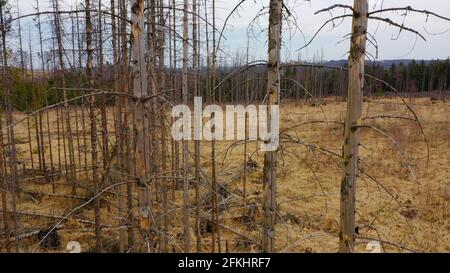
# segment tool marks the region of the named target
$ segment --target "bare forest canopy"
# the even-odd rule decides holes
[[[315,11],[315,15],[328,15],[324,21],[313,25],[310,37],[304,36],[295,12],[298,1],[276,0],[237,0],[225,17],[218,18],[217,0],[131,0],[25,1],[34,7],[31,13],[22,12],[13,0],[0,0],[0,202],[0,252],[296,252],[448,252],[450,244],[450,191],[449,110],[450,60],[378,60],[379,43],[372,26],[387,26],[394,30],[393,41],[408,34],[413,44],[441,34],[409,26],[408,17],[420,15],[424,21],[437,20],[443,26],[450,26],[449,14],[407,6],[365,0],[331,1],[331,6]],[[332,43],[346,43],[346,59],[334,61],[294,59],[283,55],[293,46],[299,57],[324,31],[332,32],[345,25],[347,34]],[[243,38],[248,46],[238,51],[227,50],[224,42],[232,31],[230,19],[247,16],[242,6],[249,1],[260,5]],[[239,106],[243,113],[232,115],[232,140],[219,138],[223,114],[219,109],[225,104]],[[191,128],[183,122],[183,138],[173,125],[190,118],[193,113],[193,124],[201,126],[200,138],[190,139]],[[249,40],[262,38],[254,33],[262,33],[264,58],[253,58],[257,50]],[[200,114],[189,111],[196,97],[201,97],[205,106]],[[250,110],[257,106],[263,117],[257,125]],[[302,36],[301,44],[292,44],[288,34]],[[178,114],[179,105],[188,111]]]

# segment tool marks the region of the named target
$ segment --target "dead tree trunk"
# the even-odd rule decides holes
[[[189,159],[188,140],[183,139],[183,174],[184,178],[183,183],[183,195],[184,227],[184,251],[189,253],[190,249],[190,242],[189,211],[189,182],[188,178],[189,174]],[[187,106],[188,100],[188,38],[188,0],[184,0],[183,14],[183,62],[182,83],[182,87],[183,103]]]
[[[367,28],[368,20],[368,0],[354,0],[354,11],[352,27],[351,46],[348,64],[349,68],[348,93],[347,111],[345,123],[345,137],[343,149],[343,156],[344,172],[341,184],[340,215],[340,241],[339,252],[353,252],[355,237],[355,191],[358,163],[358,149],[360,138],[358,125],[360,126],[363,97],[365,53]]]
[[[0,106],[0,187],[2,203],[3,217],[3,231],[4,235],[3,239],[5,243],[6,252],[10,253],[10,247],[9,238],[10,236],[9,223],[7,199],[8,185],[6,178],[6,166],[4,160],[5,157],[3,135],[3,125],[2,120],[3,110],[3,106]],[[6,74],[2,76],[6,79]]]
[[[54,8],[55,14],[54,18],[55,22],[54,24],[58,47],[58,54],[59,66],[61,78],[61,86],[63,89],[63,100],[67,101],[68,98],[67,95],[65,79],[65,72],[64,57],[63,59],[64,52],[62,40],[62,30],[61,21],[59,13],[59,5],[58,0],[54,0]],[[70,182],[72,185],[72,194],[76,194],[76,182],[75,161],[73,139],[70,115],[68,102],[64,102],[64,106],[65,118],[67,130],[67,137],[69,152],[69,173],[68,177]],[[62,129],[64,126],[62,123]]]
[[[148,118],[145,109],[145,99],[148,95],[147,80],[147,72],[145,60],[145,40],[142,34],[144,30],[144,0],[130,0],[131,14],[131,19],[132,23],[131,28],[132,39],[131,50],[132,75],[133,83],[133,94],[138,100],[134,113],[134,123],[136,135],[136,157],[135,168],[136,176],[138,183],[139,226],[141,230],[146,233],[150,230],[151,220],[151,193],[149,189],[146,185],[147,181],[148,139]]]
[[[19,218],[16,212],[16,208],[19,185],[17,165],[17,153],[14,134],[13,118],[12,113],[13,109],[12,104],[12,96],[10,88],[10,83],[6,81],[11,78],[11,73],[8,65],[6,39],[7,32],[6,29],[6,21],[5,14],[6,3],[0,3],[0,25],[3,26],[1,31],[2,41],[2,49],[3,69],[7,76],[4,79],[4,94],[3,94],[6,107],[7,136],[9,160],[8,164],[10,169],[11,185],[11,190],[13,215],[15,243],[15,251],[19,253],[19,238],[18,234],[19,228]]]
[[[91,144],[92,166],[92,180],[94,184],[94,192],[96,195],[100,192],[99,185],[98,166],[97,143],[97,131],[95,109],[95,97],[93,94],[89,99],[90,105],[91,137]],[[93,69],[93,55],[94,49],[92,43],[92,36],[91,5],[90,0],[85,0],[86,16],[86,35],[87,57],[87,69],[88,87],[92,90],[95,86],[94,76]],[[102,252],[103,248],[101,239],[100,218],[100,199],[101,198],[97,197],[94,202],[95,231],[96,245],[96,252]]]
[[[128,16],[127,7],[127,0],[120,0],[120,16],[122,19],[120,20],[121,54],[121,86],[122,92],[129,94],[129,80],[128,57],[128,52],[127,48],[128,44],[127,31],[127,26],[128,22],[126,20]],[[123,101],[123,125],[121,131],[121,137],[124,146],[123,157],[121,168],[122,170],[126,170],[126,172],[131,173],[132,168],[131,163],[132,158],[130,154],[131,147],[130,142],[129,112],[129,101],[125,98]],[[124,217],[129,214],[128,220],[132,220],[133,198],[134,187],[132,183],[126,183],[126,189],[127,201],[126,199],[128,213],[124,214]],[[134,243],[134,232],[133,225],[128,225],[127,235],[128,237],[128,249],[133,248]]]
[[[158,48],[159,56],[158,58],[159,62],[159,76],[160,80],[159,82],[160,90],[166,87],[165,60],[165,31],[166,21],[164,11],[164,0],[159,0],[159,44]],[[167,108],[162,105],[161,104],[159,112],[160,114],[160,123],[161,155],[161,173],[167,173],[167,148],[166,123],[165,115]],[[167,191],[167,178],[162,178],[160,182],[161,186],[163,206],[163,230],[164,234],[167,234],[169,227],[168,206]],[[161,241],[161,250],[167,254],[168,248],[168,244],[169,242],[167,236],[163,236],[165,237]]]
[[[159,89],[161,82],[156,73],[157,65],[157,48],[158,44],[156,14],[156,0],[149,0],[147,6],[147,50],[146,55],[147,83],[150,90],[148,93],[154,97]],[[158,112],[157,105],[157,99],[155,98],[149,102],[149,112],[151,112],[152,118],[147,119],[148,124],[147,125],[148,135],[146,134],[148,141],[148,145],[147,150],[149,151],[149,155],[147,159],[147,170],[152,174],[157,174],[159,169],[159,159],[160,150],[159,139],[157,135],[157,120],[156,116]],[[154,178],[149,190],[154,191],[152,203],[158,204],[159,180],[159,178]],[[155,220],[152,225],[158,230],[161,230],[160,223],[159,211],[157,207],[151,209]],[[155,239],[153,236],[151,240]]]
[[[200,141],[195,139],[194,146],[195,176],[195,194],[196,212],[195,223],[196,245],[196,251],[200,253],[201,236],[199,227],[200,223],[200,188],[199,190],[200,182]],[[192,5],[192,22],[193,56],[193,62],[194,84],[194,95],[199,97],[199,88],[198,84],[199,72],[199,60],[198,31],[197,17],[199,13],[197,9],[197,0],[193,0]]]
[[[107,96],[103,94],[101,105],[101,124],[102,146],[103,172],[106,176],[106,171],[109,160],[108,130],[107,121]],[[100,0],[98,2],[98,36],[98,75],[100,88],[102,88],[104,83],[104,68],[103,61],[104,63],[103,48],[103,26],[102,5],[102,1]]]
[[[123,163],[125,159],[123,158],[124,152],[124,141],[121,134],[124,125],[123,120],[123,96],[116,97],[116,125],[115,129],[117,148],[118,146],[117,166],[119,171],[123,172]],[[119,56],[118,52],[117,21],[115,16],[116,12],[116,0],[111,0],[110,13],[111,11],[111,28],[113,56],[113,67],[114,91],[119,91],[119,74],[118,68]],[[125,185],[119,185],[117,191],[118,212],[119,216],[118,224],[122,226],[124,225],[125,205],[124,195],[126,194],[124,189]],[[126,233],[124,228],[119,228],[119,252],[121,253],[125,252],[126,240]]]
[[[267,126],[268,132],[272,132],[271,116],[272,112],[272,107],[279,104],[280,90],[280,61],[281,39],[282,17],[282,0],[271,0],[269,14],[269,32],[268,53],[267,96],[268,102]],[[264,252],[274,252],[275,248],[275,230],[276,208],[276,188],[277,166],[277,151],[265,151],[264,162],[263,202],[264,216],[262,247]]]
[[[221,252],[220,236],[219,221],[219,217],[217,209],[217,186],[216,163],[216,144],[214,135],[211,144],[211,159],[212,193],[211,207],[212,237],[212,252],[215,253],[215,246],[217,240],[218,248],[218,252]],[[212,0],[212,20],[213,21],[212,44],[213,51],[212,52],[211,82],[210,86],[212,95],[212,103],[214,104],[216,101],[216,74],[217,58],[216,37],[216,33],[215,29],[216,25],[215,8],[215,0]],[[210,119],[214,119],[215,114],[213,111]],[[212,129],[212,133],[215,135],[215,124]]]
[[[177,39],[176,32],[177,28],[176,23],[176,1],[172,0],[172,17],[173,39],[173,43],[172,47],[173,53],[173,63],[172,67],[173,71],[172,80],[173,95],[172,99],[175,103],[179,101],[178,87],[177,80]],[[180,164],[179,159],[179,142],[174,140],[172,142],[172,177],[173,175],[172,184],[172,200],[176,199],[175,198],[175,190],[176,186],[175,186],[178,181]]]

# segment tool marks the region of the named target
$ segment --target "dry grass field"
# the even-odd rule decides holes
[[[360,163],[361,168],[357,188],[357,252],[366,252],[366,243],[371,240],[380,240],[384,252],[450,252],[450,102],[433,102],[428,98],[407,100],[421,121],[429,148],[429,161],[427,151],[427,145],[417,123],[410,119],[414,117],[398,98],[370,98],[364,104],[363,117],[376,117],[363,119],[363,124],[377,127],[380,132],[368,127],[362,128]],[[338,252],[339,214],[339,192],[341,175],[340,160],[343,128],[341,124],[344,120],[346,103],[328,97],[320,107],[303,102],[283,101],[281,106],[282,116],[281,124],[282,144],[279,155],[277,191],[278,216],[276,228],[276,252]],[[257,150],[258,143],[248,143],[247,154],[248,158],[245,205],[248,217],[244,217],[243,182],[244,158],[243,143],[219,142],[217,157],[218,181],[223,187],[219,206],[220,212],[222,251],[239,252],[258,252],[261,235],[261,216],[263,152]],[[62,195],[70,195],[70,187],[60,180],[52,196],[52,185],[26,180],[20,182],[22,188],[28,192],[21,195],[17,209],[21,212],[20,227],[23,232],[56,225],[62,216],[92,197],[92,185],[83,181],[83,173],[79,173],[79,183],[86,188],[78,188],[76,194],[79,198],[67,198]],[[94,218],[92,204],[74,212],[67,220],[62,221],[58,231],[60,246],[53,250],[37,247],[37,251],[64,251],[68,241],[80,241],[83,251],[90,251],[94,246],[92,222]],[[103,194],[101,216],[106,251],[117,251],[117,212],[114,188]],[[172,251],[182,251],[182,190],[175,190],[176,198],[170,204],[170,224],[168,236]],[[17,128],[19,159],[28,157],[27,132]],[[209,142],[201,142],[202,168],[206,177],[210,171]],[[208,179],[203,179],[201,191],[202,199],[207,201],[200,215],[209,219]],[[31,252],[38,240],[34,235],[22,239],[21,248]],[[209,250],[211,237],[206,227],[203,234],[202,244],[204,252]],[[190,191],[192,221],[194,227],[194,190]],[[410,118],[406,119],[381,117],[386,115]],[[56,138],[51,144],[56,150]],[[20,118],[23,114],[16,113],[15,118]],[[38,218],[31,213],[40,213]],[[192,237],[195,242],[195,235],[192,229]]]

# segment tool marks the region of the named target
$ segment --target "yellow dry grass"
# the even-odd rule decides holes
[[[450,252],[450,212],[449,208],[450,172],[450,108],[448,103],[442,102],[432,103],[428,98],[407,100],[422,122],[430,153],[427,161],[427,147],[418,125],[414,121],[380,118],[363,121],[367,124],[378,128],[389,135],[391,140],[371,129],[363,128],[360,150],[362,171],[357,184],[357,197],[356,220],[358,228],[357,252],[364,252],[367,241],[371,239],[383,240],[383,249],[387,252],[408,252],[407,249],[426,252]],[[346,104],[329,97],[321,108],[304,102],[284,101],[281,107],[282,114],[280,131],[284,131],[304,144],[283,141],[279,156],[277,191],[278,216],[276,228],[276,251],[281,252],[336,252],[338,248],[339,216],[339,192],[341,173],[338,157],[341,153],[342,139],[342,125],[335,122],[344,122]],[[246,207],[256,206],[254,217],[246,223],[242,222],[243,208],[243,145],[231,142],[217,141],[218,182],[226,187],[230,194],[223,202],[224,208],[220,212],[222,252],[228,244],[229,251],[247,252],[259,251],[258,243],[261,237],[261,217],[263,152],[257,151],[258,143],[249,143],[247,156],[256,162],[256,168],[248,173],[246,187]],[[93,221],[93,209],[90,205],[68,221],[60,231],[62,252],[67,241],[78,240],[85,251],[95,246],[92,225],[78,221],[82,219]],[[22,195],[18,209],[25,211],[37,211],[44,214],[63,215],[84,201],[46,196],[37,201]],[[386,115],[414,118],[398,98],[372,98],[364,103],[364,117]],[[176,199],[171,204],[169,233],[171,250],[181,251],[182,242],[182,190],[175,190]],[[48,226],[58,220],[21,216],[21,228]],[[101,208],[102,223],[112,226],[117,224],[117,215],[115,207],[107,203]],[[210,175],[210,157],[211,143],[202,141],[201,146],[202,168],[206,175]],[[26,131],[18,130],[18,138],[25,140],[18,143],[19,157],[26,158],[29,153]],[[110,250],[116,249],[117,229],[107,227],[104,232]],[[26,189],[50,193],[51,185],[28,183],[21,183]],[[208,200],[209,180],[204,179],[201,189],[201,198]],[[202,251],[210,251],[210,234],[206,234],[202,239]],[[91,197],[89,182],[83,182],[87,189],[78,189],[77,195]],[[70,186],[57,185],[57,194],[70,194]],[[35,241],[27,239],[23,242],[23,250],[29,250]],[[210,217],[208,208],[202,208],[202,215],[205,219]],[[190,226],[194,227],[194,206],[192,206]],[[116,202],[113,194],[105,194],[106,199]],[[190,193],[190,201],[194,205],[195,195],[193,189]],[[195,232],[191,230],[191,241],[195,243]],[[395,145],[399,145],[404,153],[400,153]],[[57,145],[54,139],[51,145]]]

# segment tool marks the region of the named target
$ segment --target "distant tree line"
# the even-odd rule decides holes
[[[400,62],[387,65],[376,62],[369,62],[366,66],[366,73],[385,81],[402,93],[408,94],[419,93],[439,92],[449,90],[450,78],[450,59],[445,60],[421,61],[412,60],[407,63]],[[282,98],[307,99],[311,97],[308,93],[317,98],[331,96],[346,97],[347,77],[345,64],[341,69],[324,68],[311,66],[302,66],[291,63],[284,68],[281,89]],[[47,76],[45,81],[38,80],[40,71],[34,71],[34,82],[28,71],[24,74],[20,68],[11,69],[12,75],[13,104],[16,110],[25,111],[35,109],[61,101],[60,92],[51,89],[59,79],[57,74]],[[263,65],[249,70],[239,76],[223,82],[218,88],[217,97],[218,102],[245,101],[245,82],[250,81],[250,100],[255,101],[263,99],[265,94],[265,79],[266,73]],[[366,95],[379,96],[387,95],[390,91],[386,85],[368,80],[366,87]],[[79,83],[86,81],[84,74],[74,69],[66,72],[67,86],[79,86]],[[217,78],[219,82],[238,67],[227,66],[217,68]],[[113,86],[113,78],[110,65],[106,64],[103,72],[106,86]],[[199,81],[207,81],[208,77],[206,72],[200,71]],[[206,89],[198,91],[207,100],[209,95]],[[81,94],[75,91],[69,91],[69,99]],[[0,85],[0,95],[3,95],[3,86]],[[47,97],[43,95],[47,92]]]

